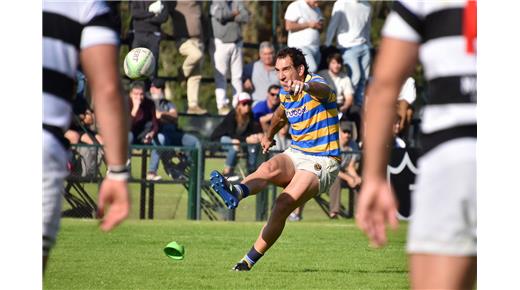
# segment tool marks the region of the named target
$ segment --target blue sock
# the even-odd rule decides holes
[[[260,253],[259,253],[253,246],[248,253],[244,256],[243,260],[245,260],[249,266],[250,268],[264,255]]]
[[[249,188],[244,184],[240,183],[240,184],[234,186],[240,194],[239,199],[242,199],[248,196],[249,196],[250,192]]]

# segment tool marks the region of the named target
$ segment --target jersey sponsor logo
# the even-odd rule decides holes
[[[307,111],[306,106],[302,106],[302,107],[291,109],[287,109],[286,111],[286,115],[288,118],[292,118],[301,116]]]

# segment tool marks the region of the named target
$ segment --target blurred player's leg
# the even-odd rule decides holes
[[[409,260],[411,285],[412,289],[473,289],[474,282],[476,281],[477,258],[464,256],[459,257],[451,256],[416,254],[412,254]]]
[[[56,239],[60,224],[63,183],[68,173],[66,165],[68,155],[62,145],[48,133],[44,131],[43,136],[44,147],[43,148],[42,180],[43,194],[42,204],[43,210],[43,271],[45,271],[46,262],[50,251]]]

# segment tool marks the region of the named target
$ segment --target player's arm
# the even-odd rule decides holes
[[[271,123],[265,134],[263,136],[261,142],[264,155],[268,151],[270,147],[274,146],[274,135],[282,128],[286,125],[288,121],[285,113],[285,109],[280,105],[275,111],[271,120]]]
[[[373,80],[367,89],[364,107],[364,148],[363,185],[358,206],[356,221],[359,227],[367,234],[374,245],[379,246],[386,244],[386,223],[390,223],[392,227],[397,227],[397,220],[395,215],[396,207],[396,202],[389,185],[386,180],[386,167],[388,163],[389,145],[392,134],[392,125],[396,115],[396,101],[405,79],[411,74],[417,60],[418,48],[418,43],[399,40],[385,37],[382,41],[374,66]]]
[[[272,116],[271,123],[266,133],[266,137],[271,140],[273,140],[275,134],[283,127],[287,124],[287,120],[286,116],[285,111],[280,105],[275,111]]]
[[[128,214],[130,205],[128,188],[127,184],[128,172],[125,173],[128,150],[128,134],[129,128],[127,99],[122,96],[119,77],[118,54],[119,50],[116,45],[94,45],[81,50],[80,57],[81,63],[89,83],[100,134],[103,138],[105,158],[108,165],[115,173],[105,179],[100,188],[99,207],[99,215],[103,217],[105,203],[110,204],[110,209],[101,224],[101,228],[106,231],[110,230],[122,221]]]
[[[316,97],[321,101],[328,101],[331,96],[332,92],[332,91],[328,85],[324,83],[313,81],[311,81],[304,84],[303,90],[307,92],[311,95]]]
[[[285,28],[287,31],[294,32],[300,31],[305,29],[310,28],[321,29],[319,22],[313,22],[313,21],[301,23],[295,22],[296,21],[285,20]]]

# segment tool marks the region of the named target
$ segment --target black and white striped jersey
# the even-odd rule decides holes
[[[422,113],[422,133],[428,134],[454,128],[472,126],[476,125],[477,80],[476,59],[477,26],[476,19],[476,2],[453,0],[448,1],[396,1],[383,29],[383,36],[413,42],[420,43],[419,58],[424,67],[425,76],[428,81],[428,94],[429,100]]]
[[[43,111],[42,120],[45,128],[49,127],[58,128],[64,131],[69,127],[72,116],[72,101],[74,97],[75,78],[79,63],[79,53],[81,49],[102,44],[110,44],[119,45],[119,35],[115,28],[116,24],[109,8],[103,1],[97,1],[79,0],[75,1],[43,1],[43,70],[42,74],[43,84]]]

